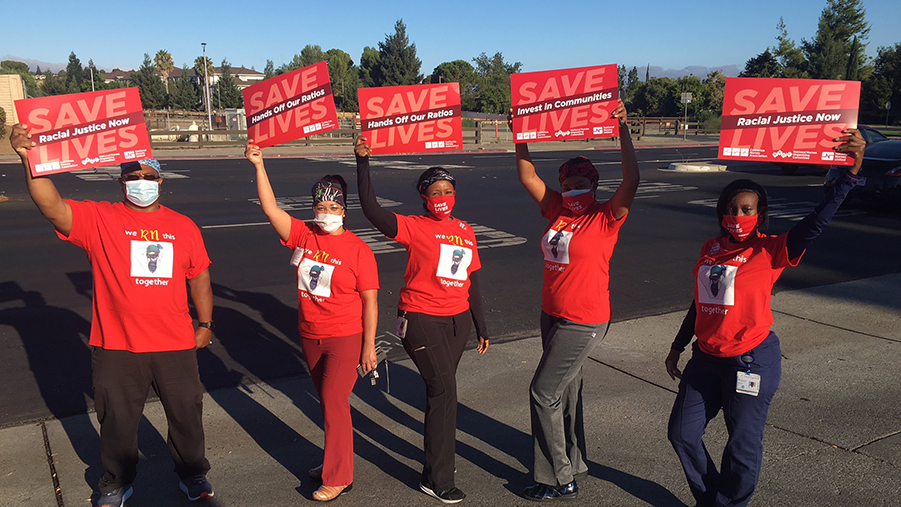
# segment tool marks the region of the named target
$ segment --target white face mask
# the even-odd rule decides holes
[[[140,179],[141,180],[129,181],[125,181],[126,191],[126,199],[133,204],[140,207],[147,207],[153,204],[159,197],[160,185],[160,181],[152,181]]]
[[[322,229],[326,233],[330,234],[336,231],[343,226],[343,216],[325,213],[326,214],[317,214],[315,216],[314,223]]]

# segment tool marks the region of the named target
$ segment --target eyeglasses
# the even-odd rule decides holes
[[[313,207],[315,212],[320,213],[329,213],[336,214],[344,208],[338,204],[324,205],[320,204]]]
[[[161,179],[161,176],[152,173],[144,174],[140,174],[132,173],[120,178],[121,180],[128,181],[135,181],[143,179],[150,181],[155,181]]]

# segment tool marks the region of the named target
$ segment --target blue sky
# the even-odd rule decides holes
[[[760,0],[753,2],[707,1],[536,1],[502,2],[461,0],[442,2],[413,1],[361,2],[347,0],[326,2],[230,1],[80,2],[47,0],[37,3],[33,13],[19,12],[15,21],[6,24],[0,57],[64,65],[71,50],[85,65],[90,58],[100,68],[136,68],[145,54],[165,49],[173,55],[176,65],[191,64],[201,51],[201,42],[207,42],[207,53],[218,66],[224,56],[235,66],[254,67],[262,72],[267,58],[277,65],[288,61],[307,44],[343,49],[358,63],[364,46],[374,46],[393,30],[395,20],[402,18],[423,65],[421,72],[427,75],[441,62],[459,59],[469,60],[481,53],[502,52],[508,62],[522,61],[524,72],[613,63],[639,67],[643,79],[645,66],[650,65],[652,75],[706,74],[707,69],[724,69],[733,76],[747,60],[775,43],[776,25],[782,15],[794,41],[813,37],[826,0]],[[867,53],[875,57],[877,48],[901,42],[901,11],[896,0],[868,0],[864,2],[871,28]]]

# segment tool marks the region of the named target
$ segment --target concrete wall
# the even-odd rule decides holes
[[[9,127],[19,122],[14,106],[14,101],[23,99],[25,98],[24,89],[24,85],[21,76],[17,74],[9,74],[5,75],[0,75],[0,106],[6,111],[6,123]]]

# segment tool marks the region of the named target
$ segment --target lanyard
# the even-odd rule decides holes
[[[747,369],[747,373],[750,373],[751,367],[752,362],[753,364],[754,358],[753,354],[753,349],[745,353],[740,356],[740,360],[746,365]]]

